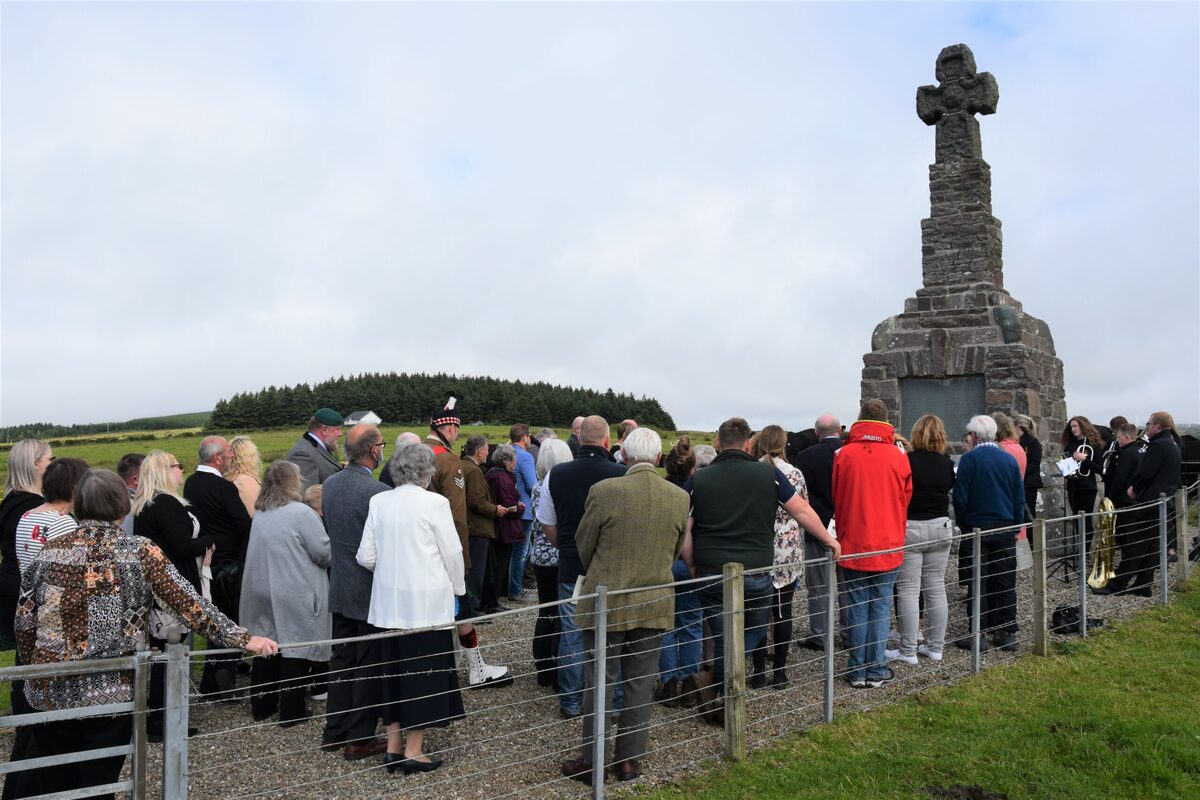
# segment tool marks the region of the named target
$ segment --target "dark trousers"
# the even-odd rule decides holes
[[[1116,538],[1121,554],[1121,559],[1116,569],[1116,576],[1110,584],[1114,591],[1137,590],[1148,590],[1152,588],[1154,573],[1158,565],[1159,551],[1158,508],[1152,508],[1123,510],[1117,516]]]
[[[538,608],[538,614],[535,624],[532,651],[539,686],[557,686],[557,674],[556,655],[558,647],[559,630],[558,611],[556,607]],[[557,566],[535,566],[534,570],[537,584],[538,600],[540,604],[554,602],[558,599]]]
[[[472,617],[483,613],[485,608],[491,607],[495,605],[494,589],[492,593],[492,606],[488,605],[484,589],[487,579],[491,540],[472,536],[469,540],[469,553],[471,566],[466,576],[468,595],[473,600]]]
[[[981,579],[980,632],[997,631],[1017,632],[1015,576],[1016,565],[1015,546],[1015,530],[992,534],[986,534],[981,537]],[[973,612],[972,584],[970,578],[973,560],[973,541],[963,538],[960,547],[966,549],[967,601],[966,607],[968,619]]]
[[[493,590],[496,595],[495,605],[499,605],[499,597],[507,597],[509,570],[513,545],[504,543],[498,538],[491,541],[491,552],[493,559],[490,577],[492,582]]]
[[[213,564],[213,576],[210,587],[213,604],[234,622],[238,622],[241,582],[243,566],[240,562],[225,561],[218,565]],[[215,694],[225,688],[232,688],[236,682],[236,669],[241,660],[240,655],[207,656],[200,684],[200,692],[207,695]]]
[[[782,670],[786,665],[788,650],[792,640],[793,628],[793,619],[792,608],[796,581],[781,588],[774,588],[770,608],[770,630],[773,643],[773,669]],[[759,647],[755,649],[752,655],[755,670],[760,671],[765,668],[767,648],[767,641],[765,636]]]
[[[378,644],[376,640],[334,644],[330,662],[326,721],[323,737],[325,743],[341,742],[356,743],[369,739],[375,735],[381,714],[382,691],[378,671]],[[332,619],[334,639],[341,639],[369,635],[381,631],[365,621],[357,620],[334,613]]]
[[[255,720],[262,720],[279,711],[279,723],[298,722],[308,717],[306,696],[316,662],[276,655],[256,658],[251,667],[251,711]]]
[[[1097,491],[1094,487],[1090,488],[1077,486],[1077,482],[1067,479],[1067,499],[1072,514],[1077,515],[1081,513],[1088,515],[1085,520],[1085,539],[1090,549],[1094,529],[1094,517],[1090,515],[1094,513]]]
[[[1035,487],[1025,487],[1024,492],[1026,505],[1030,519],[1037,519],[1037,501],[1039,488]]]
[[[612,761],[621,761],[640,758],[646,753],[651,711],[651,692],[656,677],[661,631],[642,628],[629,631],[607,631],[605,660],[606,686],[604,721],[606,727],[614,708],[614,690],[618,680],[622,684],[624,695]],[[595,658],[589,657],[584,660],[584,683],[582,713],[582,758],[592,762],[593,722],[595,691]],[[589,629],[583,631],[585,652],[595,652],[595,632]]]
[[[50,722],[29,726],[31,752],[36,752],[38,758],[130,744],[132,734],[132,720],[128,714],[115,717],[98,717]],[[44,768],[9,775],[4,788],[7,796],[11,786],[15,799],[111,783],[118,781],[125,761],[125,755],[99,759],[75,761]],[[115,796],[111,793],[94,796],[106,800],[111,800]]]
[[[37,752],[33,745],[33,730],[39,726],[18,726],[15,731],[11,753],[9,758],[10,762],[39,757],[44,754]],[[10,714],[15,715],[31,713],[35,710],[29,705],[24,692],[24,681],[15,681],[10,684]],[[18,786],[23,785],[22,773],[14,773],[4,784],[2,798],[8,800],[22,796],[17,794]],[[14,661],[16,666],[23,665],[18,651],[14,651]],[[29,796],[38,792],[28,792]]]

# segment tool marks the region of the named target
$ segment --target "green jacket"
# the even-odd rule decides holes
[[[688,493],[662,479],[651,464],[636,464],[623,476],[600,481],[591,488],[575,538],[582,564],[586,572],[580,594],[591,594],[602,584],[611,592],[621,589],[660,585],[664,588],[608,597],[607,630],[628,631],[640,628],[665,630],[673,627],[674,601],[672,566],[682,547],[689,508]],[[578,602],[576,621],[580,628],[594,628],[594,598],[585,598]]]

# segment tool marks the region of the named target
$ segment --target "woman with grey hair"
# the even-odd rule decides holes
[[[503,592],[508,580],[512,551],[515,544],[524,542],[524,529],[522,519],[524,508],[516,484],[517,455],[512,444],[504,443],[497,447],[491,457],[493,467],[484,475],[495,503],[509,509],[509,513],[496,519],[496,537],[492,541],[495,563],[493,579],[498,592]]]
[[[388,746],[383,760],[389,772],[430,772],[443,763],[422,754],[425,728],[445,726],[465,717],[454,659],[454,625],[458,599],[466,594],[462,549],[447,498],[425,489],[435,472],[434,456],[428,447],[416,446],[400,449],[389,464],[396,489],[372,496],[356,561],[374,574],[367,622],[376,627],[396,631],[435,628],[381,639],[379,651],[383,683],[382,717],[387,728]]]
[[[15,645],[13,623],[21,577],[16,542],[16,529],[23,514],[43,504],[42,476],[54,457],[50,444],[38,439],[24,439],[13,445],[9,453],[3,499],[0,503],[0,596],[0,650],[13,649]],[[15,683],[13,695],[19,694]]]
[[[557,547],[549,541],[541,523],[537,518],[537,510],[545,491],[545,477],[554,466],[572,460],[573,456],[567,443],[556,438],[544,440],[536,465],[537,483],[531,495],[531,504],[533,512],[531,559],[535,574],[539,605],[557,601],[557,578],[559,555]],[[558,606],[543,606],[538,609],[532,647],[538,686],[557,688],[557,674],[555,656],[557,652],[559,624]]]
[[[698,470],[706,467],[715,459],[717,452],[712,445],[702,444],[695,447],[693,451],[695,458],[695,469]]]
[[[246,556],[240,601],[240,621],[254,630],[261,630],[277,641],[296,642],[331,639],[332,631],[327,570],[331,561],[330,541],[319,516],[304,502],[300,469],[295,464],[280,459],[267,467],[256,502]],[[257,659],[251,667],[251,709],[254,720],[262,720],[279,711],[279,727],[289,727],[309,720],[305,697],[307,686],[331,656],[329,644],[287,649],[283,655]]]

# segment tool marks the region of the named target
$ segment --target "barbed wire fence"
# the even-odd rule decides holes
[[[829,599],[822,638],[814,643],[804,630],[808,620],[808,592],[796,590],[790,611],[797,627],[787,650],[786,685],[751,688],[747,669],[746,602],[754,613],[762,598],[745,596],[746,579],[770,575],[774,567],[751,570],[730,563],[720,575],[613,592],[602,587],[594,594],[596,625],[593,646],[583,650],[583,659],[592,663],[594,717],[586,737],[582,717],[572,716],[553,686],[541,686],[531,645],[534,621],[539,609],[557,609],[579,598],[522,607],[474,619],[484,660],[507,666],[513,682],[494,688],[460,688],[425,696],[462,692],[466,720],[427,730],[425,753],[446,763],[434,773],[406,776],[388,773],[380,757],[354,761],[321,746],[325,703],[306,697],[306,714],[283,729],[274,719],[252,719],[245,690],[233,699],[207,698],[192,687],[197,665],[207,656],[238,653],[233,650],[189,650],[184,644],[170,644],[162,655],[139,654],[129,662],[143,661],[135,702],[119,711],[137,717],[126,783],[114,788],[134,798],[316,799],[407,797],[416,798],[603,797],[624,790],[603,768],[594,769],[588,786],[562,773],[563,762],[579,758],[605,766],[622,714],[649,707],[647,752],[641,757],[642,786],[674,780],[717,760],[741,760],[750,751],[792,733],[939,686],[950,685],[980,670],[1030,655],[1050,655],[1056,635],[1088,636],[1096,622],[1126,618],[1155,603],[1166,603],[1188,578],[1189,513],[1196,505],[1196,484],[1172,497],[1121,511],[1127,521],[1119,526],[1120,545],[1147,544],[1157,555],[1157,578],[1149,592],[1097,596],[1087,591],[1093,556],[1100,543],[1101,513],[1040,520],[1026,526],[1030,557],[998,571],[982,556],[983,537],[1017,533],[1017,528],[953,532],[945,582],[948,616],[940,661],[923,655],[914,663],[890,660],[894,678],[878,688],[853,688],[844,621],[863,609],[839,599],[837,566],[828,558],[804,563],[824,570]],[[724,636],[705,626],[696,643],[708,668],[719,649],[724,661],[723,703],[709,673],[700,673],[704,687],[697,703],[667,705],[650,697],[606,702],[604,658],[609,604],[620,598],[626,628],[652,619],[654,600],[628,603],[626,596],[654,589],[713,594],[719,583],[721,601],[699,603],[700,617],[721,615]],[[163,744],[146,742],[146,664],[150,659],[166,668]],[[1010,643],[994,636],[1009,625],[988,626],[987,607],[996,600],[986,586],[1001,577],[1015,584],[1015,633]],[[287,643],[282,649],[409,636],[423,631],[403,631],[317,643]],[[1050,629],[1059,609],[1077,610],[1070,631]],[[360,680],[350,669],[327,673],[328,684]],[[271,692],[290,685],[287,679],[253,685],[252,692]],[[1167,551],[1173,529],[1179,550],[1173,566]],[[30,718],[0,717],[0,726],[15,727]],[[767,670],[773,669],[774,647],[765,644]],[[0,669],[0,680],[18,677],[17,668]],[[751,644],[770,631],[770,623],[749,636]],[[0,766],[4,772],[23,766],[17,762]],[[381,665],[403,667],[404,657]],[[853,570],[854,556],[838,563]],[[383,700],[364,710],[382,711]]]

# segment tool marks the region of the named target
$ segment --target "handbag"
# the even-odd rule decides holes
[[[147,619],[148,630],[151,636],[156,639],[166,641],[179,641],[186,635],[189,629],[182,619],[173,612],[156,606],[150,609]]]

